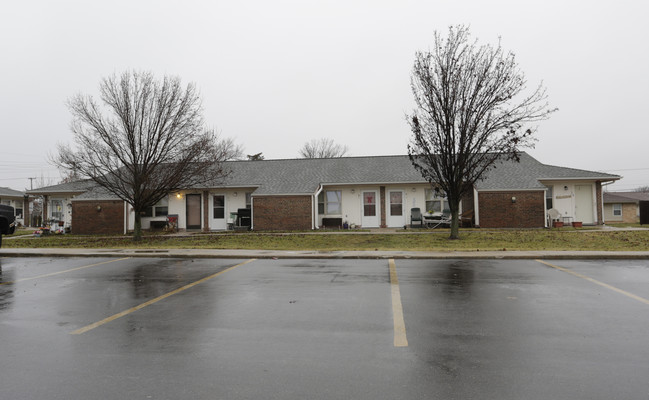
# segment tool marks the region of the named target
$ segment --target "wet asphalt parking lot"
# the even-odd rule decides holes
[[[257,260],[109,258],[9,258],[0,258],[0,399],[512,399],[649,399],[649,261],[421,260]]]

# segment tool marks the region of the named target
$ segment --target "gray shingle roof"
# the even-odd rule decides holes
[[[25,196],[25,192],[23,192],[11,189],[7,187],[0,187],[0,197],[23,197]]]
[[[227,177],[215,180],[200,189],[217,188],[256,188],[253,195],[306,194],[314,194],[320,184],[380,184],[423,183],[427,182],[412,165],[407,154],[397,156],[382,156],[352,157],[325,159],[294,159],[251,161],[232,161],[223,163],[223,168],[231,172]],[[476,185],[479,190],[512,190],[545,189],[542,180],[588,179],[615,180],[620,176],[597,172],[552,166],[542,164],[526,153],[522,153],[520,163],[505,161],[499,163],[496,168],[488,173],[485,179]],[[44,194],[74,192],[86,192],[76,197],[80,200],[116,198],[103,189],[91,189],[94,185],[91,181],[86,180],[36,189],[27,192],[34,194]]]
[[[231,169],[231,173],[222,184],[223,187],[258,186],[255,195],[290,194],[311,194],[316,192],[319,184],[354,184],[369,183],[378,184],[427,182],[412,166],[408,156],[378,156],[376,157],[353,157],[326,159],[296,159],[253,161],[237,161],[225,163],[226,168]]]
[[[541,181],[562,180],[578,180],[576,179],[611,181],[620,179],[620,176],[611,174],[570,168],[547,165],[541,163],[526,153],[521,153],[520,162],[510,161],[503,161],[496,164],[496,168],[488,172],[485,179],[476,184],[477,190],[511,190],[515,189],[522,190],[538,189],[542,190],[546,188]]]
[[[604,192],[603,197],[604,203],[637,203],[640,201],[649,201],[649,193],[643,192]]]
[[[83,180],[65,183],[43,187],[27,191],[28,194],[34,194],[38,195],[42,194],[65,193],[82,193],[86,191],[94,185],[93,181],[89,180]]]

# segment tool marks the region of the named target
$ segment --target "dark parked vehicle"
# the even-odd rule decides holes
[[[5,205],[0,205],[0,248],[2,244],[2,235],[9,235],[14,233],[16,225],[15,216],[15,212],[13,207]]]

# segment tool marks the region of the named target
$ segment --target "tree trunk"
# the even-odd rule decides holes
[[[135,212],[134,229],[133,241],[135,242],[139,242],[143,239],[142,238],[141,213],[140,212],[136,210]]]
[[[456,240],[454,239],[459,239],[459,207],[455,207],[451,212],[452,221],[451,222],[451,231],[449,239]]]

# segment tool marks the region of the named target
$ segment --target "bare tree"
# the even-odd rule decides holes
[[[417,52],[411,78],[411,85],[417,107],[408,118],[412,133],[408,151],[412,163],[433,186],[437,190],[445,193],[448,198],[452,221],[450,239],[459,239],[459,207],[462,197],[470,194],[475,183],[484,178],[486,172],[493,168],[497,161],[507,159],[519,161],[519,148],[532,147],[534,129],[525,126],[529,123],[546,119],[555,109],[549,109],[545,90],[541,83],[529,94],[522,93],[526,90],[526,81],[515,60],[514,54],[510,52],[505,53],[501,46],[481,45],[469,41],[469,28],[462,26],[449,28],[449,34],[445,40],[437,31],[434,38],[434,48],[426,52]]]
[[[649,193],[649,186],[640,186],[642,187],[638,187],[633,190],[635,192]]]
[[[244,159],[244,149],[242,145],[235,142],[233,138],[219,138],[217,145],[225,155],[224,159],[225,161],[240,160]]]
[[[100,103],[90,96],[78,95],[69,99],[68,106],[73,116],[72,128],[75,142],[74,147],[67,145],[59,145],[55,163],[59,166],[79,173],[131,205],[135,214],[134,241],[141,241],[141,216],[145,209],[154,205],[175,189],[193,187],[217,181],[226,174],[220,163],[228,157],[213,131],[206,129],[203,121],[201,101],[194,84],[190,84],[183,88],[178,77],[166,77],[157,81],[152,74],[147,72],[127,72],[102,79],[100,86]]]
[[[343,145],[337,144],[330,138],[323,138],[319,139],[314,139],[304,144],[304,145],[299,151],[300,156],[303,158],[337,158],[345,156],[348,151],[348,147]]]

